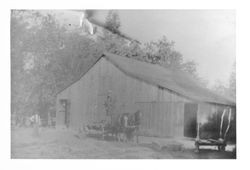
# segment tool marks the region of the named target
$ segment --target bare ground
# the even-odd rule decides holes
[[[39,136],[35,136],[33,128],[13,128],[11,134],[11,158],[18,159],[94,159],[94,158],[101,159],[173,159],[224,159],[231,159],[237,157],[232,151],[219,152],[211,148],[202,149],[200,153],[194,153],[193,141],[178,141],[179,145],[176,145],[176,140],[166,140],[155,138],[140,137],[140,144],[136,144],[132,142],[128,143],[122,143],[106,140],[105,141],[97,138],[87,136],[83,134],[77,134],[76,132],[63,130],[58,130],[46,128],[40,129]],[[180,146],[182,147],[175,147]]]

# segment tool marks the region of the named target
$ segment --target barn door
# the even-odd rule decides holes
[[[69,127],[70,121],[70,112],[69,108],[70,110],[70,105],[69,100],[65,99],[61,99],[60,103],[61,103],[63,115],[64,115],[64,123],[66,127]]]
[[[198,104],[190,103],[186,103],[184,107],[184,136],[186,137],[190,137],[195,138],[197,134],[197,127],[196,129],[197,121],[197,116]]]
[[[70,123],[70,104],[69,100],[66,100],[66,104],[65,113],[65,121],[66,127],[69,127]]]

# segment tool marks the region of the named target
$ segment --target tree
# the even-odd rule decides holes
[[[117,11],[114,10],[110,10],[108,13],[107,17],[106,18],[106,22],[105,24],[107,29],[111,31],[112,33],[116,33],[119,34],[120,32],[119,30],[121,25],[119,16]]]
[[[166,68],[180,70],[188,73],[192,75],[196,78],[197,78],[196,67],[196,63],[193,61],[188,61],[184,62],[182,54],[174,49],[174,41],[170,41],[165,37],[167,36],[163,36],[162,38],[157,41],[151,41],[150,43],[146,43],[145,49],[146,53],[144,57],[146,61],[154,64],[158,64]]]
[[[94,41],[74,33],[68,33],[64,27],[58,24],[53,15],[41,15],[40,13],[32,11],[12,11],[11,18],[11,74],[12,78],[11,87],[12,91],[11,95],[12,99],[12,113],[15,113],[23,115],[31,115],[36,111],[38,111],[40,115],[47,115],[48,110],[55,105],[55,95],[59,90],[67,85],[78,77],[86,66],[84,66],[87,57],[89,59],[90,54],[94,55],[97,48],[93,48]]]
[[[218,80],[214,85],[212,88],[212,90],[219,94],[223,96],[229,96],[229,88],[222,82]]]
[[[114,31],[119,33],[120,23],[118,12],[110,11],[107,17],[107,24],[108,28],[111,32],[104,29],[104,38],[97,38],[95,41],[88,36],[80,35],[77,29],[70,31],[65,28],[64,25],[60,25],[53,15],[43,15],[36,11],[12,11],[11,16],[11,76],[12,80],[11,85],[11,95],[12,113],[16,113],[22,115],[31,115],[35,112],[39,112],[41,117],[46,116],[48,111],[55,106],[55,101],[56,93],[77,79],[88,69],[89,65],[96,61],[101,55],[105,51],[120,55],[125,57],[132,58],[142,61],[160,65],[172,69],[179,69],[195,75],[196,69],[196,65],[193,61],[184,62],[183,57],[179,52],[174,49],[174,42],[170,41],[165,37],[155,42],[151,42],[143,46],[135,42],[128,41],[117,34],[113,34]]]
[[[232,72],[230,76],[229,84],[230,96],[234,98],[235,100],[236,96],[236,63],[233,64]]]
[[[226,85],[220,81],[217,81],[215,85],[212,88],[212,90],[221,95],[229,97],[235,99],[236,97],[236,75],[235,70],[236,66],[235,62],[233,65],[231,74],[228,81],[229,82],[228,84],[230,85]]]
[[[172,51],[174,44],[174,42],[169,42],[166,37],[167,36],[163,36],[162,38],[157,41],[152,41],[148,43],[147,42],[145,46],[146,56],[146,60],[151,63],[158,64],[162,65],[163,66],[167,67],[172,64],[171,62],[170,55]]]
[[[143,46],[138,44],[139,43],[129,41],[124,39],[119,36],[120,32],[119,33],[120,21],[119,16],[117,12],[111,9],[108,14],[106,20],[106,27],[112,32],[105,31],[105,37],[104,41],[105,45],[105,50],[119,55],[151,63],[160,65],[167,68],[181,70],[187,72],[192,75],[196,77],[196,64],[194,61],[190,61],[184,62],[182,54],[174,49],[174,42],[168,40],[165,35],[161,39],[147,43]],[[112,34],[117,33],[119,34]]]
[[[32,84],[28,83],[26,83],[31,81],[32,77],[29,76],[29,73],[26,73],[24,67],[24,63],[25,59],[28,54],[24,52],[25,45],[25,41],[31,38],[30,37],[26,35],[29,33],[28,26],[29,26],[28,22],[24,22],[23,13],[25,12],[21,11],[12,11],[11,16],[11,75],[12,79],[11,84],[11,105],[12,113],[14,113],[18,114],[22,113],[28,115],[32,107],[34,107],[35,99],[32,103],[28,104],[29,99],[33,93],[29,90],[33,89],[33,88]]]
[[[196,65],[195,61],[188,61],[182,64],[182,69],[186,72],[192,75],[196,75],[197,77],[197,70],[196,66],[197,64]],[[201,80],[202,82],[206,80]]]

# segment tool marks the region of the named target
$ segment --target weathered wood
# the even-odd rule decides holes
[[[141,129],[150,135],[165,136],[183,136],[183,123],[184,107],[183,103],[188,101],[186,98],[182,97],[171,91],[147,83],[135,78],[128,76],[104,58],[102,58],[78,81],[58,95],[57,100],[61,98],[68,98],[72,103],[70,111],[72,112],[73,117],[69,127],[76,128],[81,128],[85,125],[105,118],[105,111],[103,106],[107,92],[111,91],[116,101],[114,110],[114,114],[119,114],[127,112],[135,112],[138,108],[142,113],[142,125]],[[63,116],[58,111],[57,123],[61,124]]]

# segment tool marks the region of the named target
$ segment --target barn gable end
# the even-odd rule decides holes
[[[65,117],[66,111],[59,102],[63,99],[67,99],[69,103],[68,111],[70,115],[70,122],[69,127],[76,129],[80,129],[87,125],[106,119],[105,107],[104,104],[108,94],[110,94],[114,103],[113,114],[116,115],[127,112],[131,113],[140,110],[143,115],[141,127],[141,133],[146,135],[155,136],[176,136],[183,137],[184,133],[185,119],[184,111],[186,103],[201,103],[213,106],[212,102],[222,105],[235,105],[232,101],[214,94],[198,85],[190,78],[180,74],[179,72],[174,72],[155,65],[150,64],[111,54],[106,53],[101,57],[84,73],[80,79],[57,94],[57,127],[65,125]],[[196,120],[203,119],[199,115]]]

